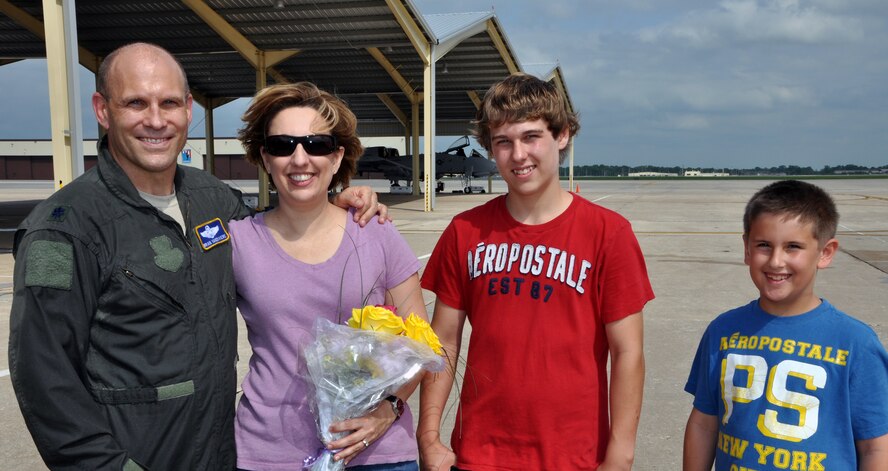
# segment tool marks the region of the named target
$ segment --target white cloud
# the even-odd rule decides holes
[[[664,125],[666,127],[682,130],[703,130],[710,127],[710,121],[705,115],[693,114],[682,114],[680,115],[668,115],[665,120]]]
[[[711,10],[693,10],[674,22],[645,29],[639,32],[639,38],[646,42],[669,40],[680,41],[698,47],[716,47],[727,43],[781,41],[813,44],[858,41],[864,38],[864,22],[857,18],[824,10],[809,0],[724,0]]]
[[[786,86],[764,83],[760,80],[751,82],[740,80],[731,80],[724,82],[703,82],[688,84],[677,84],[667,87],[666,91],[674,95],[680,102],[685,104],[692,109],[700,111],[709,111],[768,110],[778,106],[789,105],[810,105],[814,103],[810,93],[799,87]]]

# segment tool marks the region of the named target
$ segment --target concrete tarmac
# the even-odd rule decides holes
[[[644,253],[656,297],[645,309],[645,347],[647,367],[644,402],[636,452],[636,470],[680,470],[683,433],[692,398],[683,389],[700,335],[714,316],[758,297],[743,261],[741,236],[743,207],[750,196],[769,181],[697,179],[652,180],[626,180],[580,182],[580,196],[623,214],[631,221]],[[843,310],[874,327],[884,344],[888,344],[888,187],[885,180],[846,179],[813,181],[834,195],[840,214],[840,249],[831,266],[818,274],[816,292]],[[494,194],[476,195],[440,194],[435,212],[424,213],[422,198],[381,194],[380,198],[390,206],[395,223],[424,264],[442,231],[454,215],[502,193],[505,188],[501,181],[494,181]],[[45,470],[21,418],[8,376],[8,361],[6,353],[0,355],[0,469]],[[0,255],[0,351],[7,352],[13,259],[9,253]],[[0,181],[0,201],[42,198],[51,190]],[[239,376],[246,374],[249,345],[241,323]],[[448,437],[456,411],[450,410],[443,435]],[[424,292],[430,313],[433,308],[434,294]],[[385,182],[372,184],[377,191],[385,191]],[[418,393],[409,402],[418,411]]]

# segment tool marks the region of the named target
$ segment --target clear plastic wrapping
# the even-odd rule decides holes
[[[304,347],[303,352],[306,363],[307,379],[314,393],[310,400],[311,408],[317,420],[319,438],[324,443],[329,443],[348,434],[328,432],[332,423],[365,415],[376,407],[384,399],[418,376],[424,370],[436,372],[444,369],[444,359],[429,346],[406,336],[334,324],[328,320],[319,318],[315,323],[315,340]],[[315,456],[307,457],[303,469],[315,471],[344,470],[344,463],[333,461],[333,452],[324,449]]]

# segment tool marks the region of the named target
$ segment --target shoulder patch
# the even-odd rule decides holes
[[[47,216],[47,221],[52,222],[63,222],[71,210],[71,206],[56,206],[50,213],[48,217]]]
[[[70,290],[72,285],[74,267],[73,252],[73,247],[70,243],[45,240],[35,240],[28,247],[26,256],[25,281],[25,287],[42,287],[66,290]]]
[[[220,218],[215,218],[193,228],[204,251],[207,251],[220,244],[230,241],[230,236]]]
[[[179,248],[173,247],[172,241],[167,235],[161,235],[150,239],[149,244],[155,254],[154,261],[157,266],[162,269],[171,272],[175,272],[180,269],[184,260],[184,253]]]

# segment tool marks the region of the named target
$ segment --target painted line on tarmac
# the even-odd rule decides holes
[[[730,231],[702,231],[698,232],[680,231],[634,231],[635,234],[652,235],[742,235],[742,232]]]
[[[860,236],[867,236],[869,235],[862,233],[864,232],[857,231],[849,227],[842,224],[839,224],[839,228],[840,227],[848,231]],[[888,243],[888,240],[886,240],[876,236],[871,236],[875,239],[879,241],[884,243]],[[872,231],[867,231],[870,232],[874,232]]]
[[[10,373],[8,369],[4,370],[0,370],[0,377],[4,377],[9,375]]]
[[[603,196],[594,200],[591,201],[593,202],[597,202],[608,198],[613,195],[607,195]]]

